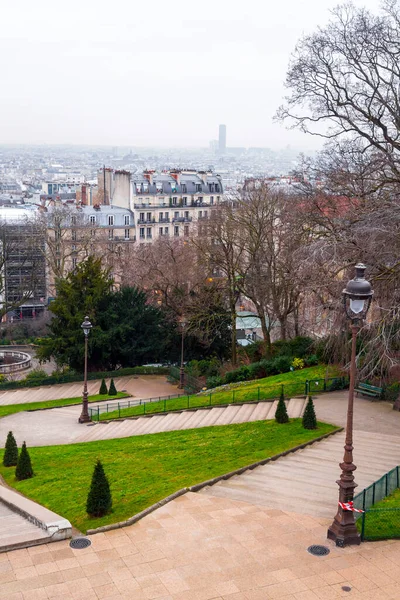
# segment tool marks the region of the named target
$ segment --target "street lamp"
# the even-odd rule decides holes
[[[92,325],[87,315],[81,326],[85,337],[85,346],[84,369],[84,386],[82,400],[82,410],[81,414],[79,418],[79,423],[86,423],[91,421],[90,417],[88,413],[88,402],[87,379],[87,362],[88,342],[88,338]]]
[[[180,379],[178,389],[184,389],[184,380],[185,376],[184,371],[184,337],[186,322],[183,316],[180,320],[181,330],[181,356],[180,375]]]
[[[354,496],[354,490],[357,486],[354,480],[354,472],[356,468],[353,462],[353,415],[354,393],[356,370],[356,339],[362,323],[366,316],[370,306],[373,294],[371,285],[364,277],[366,266],[360,263],[355,266],[356,272],[355,278],[349,281],[343,292],[343,298],[346,315],[351,321],[352,343],[351,349],[350,378],[347,414],[346,433],[343,462],[339,465],[342,470],[340,478],[337,482],[339,489],[339,505],[337,513],[332,524],[328,530],[328,538],[334,540],[337,546],[360,545],[360,538],[355,521],[354,512],[342,507],[347,503],[352,503]]]

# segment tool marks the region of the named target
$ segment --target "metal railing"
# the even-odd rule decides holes
[[[400,488],[400,466],[398,466],[385,474],[378,480],[363,490],[354,497],[354,507],[365,512],[356,513],[357,524],[361,537],[362,541],[370,541],[382,539],[400,538],[400,508],[374,508],[375,505]]]
[[[121,402],[110,404],[105,402],[104,403],[93,408],[89,407],[88,409],[91,420],[100,421],[100,415],[106,413],[118,413],[118,416],[113,416],[113,418],[120,418],[121,414],[121,410],[125,409],[136,408],[138,407],[141,412],[138,416],[148,414],[149,410],[146,405],[158,402],[164,402],[165,407],[168,400],[180,398],[183,394],[178,393],[173,395],[153,397],[139,400],[130,400],[125,402]],[[141,410],[140,407],[144,407]],[[166,410],[162,412],[167,412]]]
[[[216,392],[205,391],[199,394],[177,394],[168,396],[145,399],[140,401],[134,400],[109,404],[103,403],[95,408],[89,408],[89,414],[92,420],[103,420],[100,416],[106,413],[109,419],[136,417],[148,414],[152,414],[179,411],[214,406],[224,406],[229,404],[268,401],[274,401],[282,395],[289,398],[298,395],[303,395],[305,390],[309,388],[309,381],[290,384],[280,384],[266,388],[260,386],[248,389],[237,387],[230,390],[221,389]],[[185,375],[185,390],[187,393],[192,385],[198,387],[201,383],[193,377]],[[321,381],[320,390],[325,387],[329,392],[329,386],[338,379],[341,383],[343,378],[332,378],[325,380],[314,380],[312,382]],[[173,366],[170,370],[170,377],[175,380],[179,380],[179,369]],[[323,381],[327,382],[324,387]]]

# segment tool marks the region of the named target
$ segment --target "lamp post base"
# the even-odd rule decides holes
[[[182,366],[180,369],[180,379],[178,387],[178,389],[184,389],[184,379],[185,375],[184,373],[184,369]]]
[[[82,413],[78,420],[79,423],[84,423],[91,422],[89,415],[85,415]]]
[[[343,547],[351,545],[360,545],[361,541],[361,538],[356,526],[353,514],[351,511],[342,511],[342,516],[339,516],[339,510],[337,515],[336,515],[332,524],[329,528],[327,534],[328,539],[334,541],[338,547]],[[344,515],[348,513],[351,519],[347,519]]]
[[[91,419],[88,412],[88,394],[86,390],[85,390],[83,394],[82,401],[82,411],[80,416],[78,420],[79,423],[86,423],[91,422]]]

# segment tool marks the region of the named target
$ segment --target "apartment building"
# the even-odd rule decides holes
[[[137,241],[142,243],[165,237],[188,237],[196,232],[198,222],[208,218],[213,208],[222,201],[223,191],[221,179],[217,174],[210,172],[185,171],[172,170],[158,174],[153,171],[146,171],[132,179],[132,207],[135,217],[137,232]]]
[[[55,281],[57,277],[63,277],[78,265],[78,263],[90,254],[101,256],[105,265],[110,267],[112,276],[118,281],[119,277],[120,260],[125,248],[136,241],[136,231],[133,213],[128,209],[110,205],[81,206],[77,205],[56,205],[49,208],[40,215],[46,231],[47,292],[49,297],[55,296]]]
[[[165,237],[187,237],[194,234],[197,229],[198,222],[208,218],[212,209],[222,201],[223,195],[223,187],[220,175],[210,172],[190,170],[172,170],[159,173],[152,171],[145,171],[140,174],[131,175],[128,171],[103,168],[98,173],[98,204],[122,207],[131,210],[136,228],[136,241],[140,243],[150,243],[157,239]]]

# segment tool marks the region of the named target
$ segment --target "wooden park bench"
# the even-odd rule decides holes
[[[380,399],[382,396],[383,388],[382,388],[364,383],[359,383],[357,388],[354,389],[357,394],[360,393],[367,396],[374,397]]]

